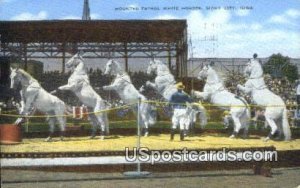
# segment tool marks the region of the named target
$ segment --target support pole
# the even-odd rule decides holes
[[[124,49],[125,55],[124,54],[125,62],[125,71],[128,72],[128,53],[127,48],[127,44],[125,41],[124,45]]]
[[[136,148],[138,153],[137,154],[137,169],[136,171],[132,171],[124,172],[124,175],[127,176],[135,177],[146,176],[150,174],[150,172],[146,171],[141,171],[141,164],[139,159],[139,155],[140,143],[141,138],[140,121],[140,112],[141,98],[138,99],[137,109],[138,107],[137,116],[137,143]]]
[[[180,70],[179,63],[179,55],[178,44],[176,47],[176,79],[178,79],[179,75],[179,68]]]
[[[65,47],[65,43],[63,43],[62,46],[62,74],[66,73],[65,72],[65,52],[66,48]]]
[[[26,72],[28,68],[27,53],[27,45],[25,42],[23,45],[23,50],[24,64],[24,69]]]
[[[138,104],[137,108],[138,106],[137,121],[137,133],[138,137],[137,142],[137,151],[141,150],[140,149],[140,140],[141,136],[140,123],[140,110],[141,98],[138,99]],[[140,173],[141,171],[141,166],[139,158],[139,155],[138,157],[137,168],[137,172]]]
[[[170,45],[168,45],[168,63],[169,69],[170,71],[172,67],[171,66],[171,56]]]

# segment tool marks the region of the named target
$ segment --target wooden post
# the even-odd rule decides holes
[[[125,62],[125,71],[128,72],[128,53],[127,48],[127,44],[125,41],[124,45],[124,49],[125,55],[124,54]]]
[[[176,53],[176,80],[179,76],[179,51],[177,46]]]
[[[66,48],[65,47],[65,43],[63,43],[62,46],[62,74],[66,73],[65,72],[65,52]]]
[[[28,65],[27,56],[27,44],[25,43],[23,43],[23,50],[24,64],[24,70],[27,71],[28,66],[27,63]]]
[[[171,71],[172,66],[171,65],[171,56],[170,45],[168,45],[168,62],[169,70]]]

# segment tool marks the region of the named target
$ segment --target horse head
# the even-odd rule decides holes
[[[153,59],[151,59],[148,66],[147,71],[147,73],[148,75],[157,70],[157,61]]]
[[[120,70],[120,66],[117,61],[116,61],[112,59],[110,59],[106,64],[104,75],[115,75],[120,72],[121,68]]]
[[[244,75],[247,77],[254,78],[258,78],[263,76],[263,70],[260,63],[256,60],[258,59],[253,59],[249,60],[244,71]]]
[[[208,75],[209,65],[205,65],[205,67],[204,65],[198,74],[197,79],[202,80],[206,79]]]
[[[67,68],[76,67],[79,63],[83,62],[83,59],[80,53],[77,53],[67,61],[66,66]]]
[[[14,88],[16,84],[20,82],[20,78],[18,68],[15,69],[11,68],[10,69],[10,79],[11,81],[10,88]]]
[[[253,69],[251,62],[251,60],[249,60],[246,65],[245,69],[244,70],[244,76],[249,77],[252,71],[252,67]]]
[[[147,74],[150,74],[155,71],[157,72],[155,73],[159,76],[160,75],[165,75],[170,73],[170,71],[167,65],[159,60],[156,60],[154,59],[150,61],[147,71]]]
[[[10,74],[11,86],[9,87],[13,88],[17,86],[15,85],[21,83],[22,86],[27,86],[32,83],[35,82],[37,82],[37,80],[35,80],[32,76],[22,69],[16,68],[17,69],[10,68],[11,72]]]

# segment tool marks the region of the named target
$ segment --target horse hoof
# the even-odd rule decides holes
[[[235,135],[232,135],[228,138],[233,139],[235,138]]]
[[[144,137],[148,137],[149,133],[150,132],[145,132]]]
[[[266,142],[271,139],[268,137],[267,136],[264,140],[264,142]]]
[[[63,141],[64,141],[64,137],[60,137],[60,140]]]
[[[100,140],[104,140],[105,137],[104,136],[100,136]]]
[[[49,137],[47,138],[43,141],[48,142],[52,141],[52,139],[53,138]]]

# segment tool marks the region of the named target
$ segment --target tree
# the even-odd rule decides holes
[[[293,82],[298,79],[298,69],[296,65],[290,63],[290,58],[287,56],[282,56],[279,52],[278,54],[274,54],[270,56],[268,62],[263,65],[264,72],[265,74],[269,74],[273,77],[278,78],[287,77],[288,80],[292,82]]]

